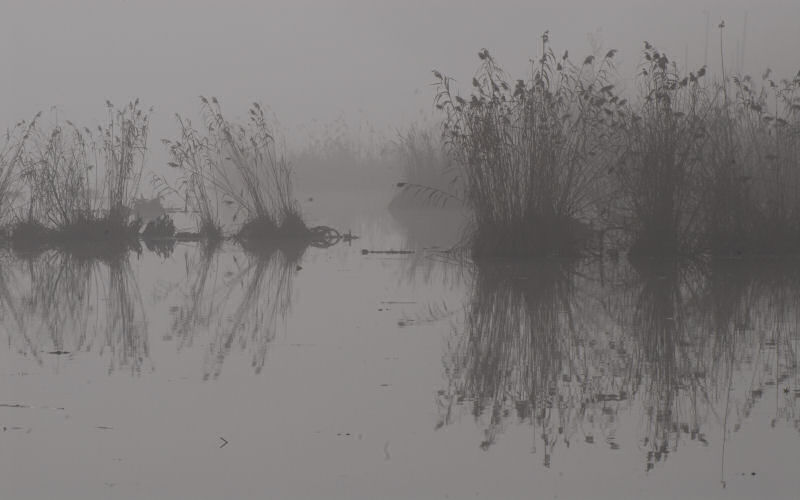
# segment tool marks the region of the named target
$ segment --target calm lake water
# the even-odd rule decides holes
[[[383,196],[344,206],[353,195],[335,193],[306,204],[309,221],[352,231],[362,238],[329,248],[251,256],[232,244],[210,254],[194,244],[178,244],[168,257],[146,250],[106,261],[83,261],[53,252],[27,259],[3,252],[0,270],[0,451],[0,498],[7,499],[482,498],[638,499],[645,498],[800,498],[800,261],[629,263],[623,258],[579,262],[500,262],[479,267],[437,253],[457,239],[461,217],[456,213],[387,212]],[[414,255],[362,254],[362,250],[415,249]]]

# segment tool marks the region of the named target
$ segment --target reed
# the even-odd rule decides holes
[[[703,152],[708,135],[704,126],[713,103],[701,82],[706,69],[702,68],[697,72],[684,77],[665,54],[646,43],[644,53],[645,62],[639,74],[638,83],[641,102],[637,109],[627,108],[622,126],[624,149],[620,164],[615,170],[622,204],[622,214],[631,239],[631,253],[635,255],[668,256],[691,254],[702,249],[704,193],[696,187],[703,170]]]
[[[485,48],[478,54],[482,64],[472,81],[473,91],[467,99],[454,91],[454,80],[436,71],[436,105],[443,115],[442,136],[464,182],[463,198],[473,217],[467,237],[474,257],[535,257],[579,254],[597,240],[626,246],[633,257],[681,257],[705,254],[721,256],[796,253],[800,248],[800,73],[793,79],[776,81],[767,70],[760,84],[748,76],[723,77],[709,83],[705,66],[690,73],[646,41],[631,101],[615,91],[614,50],[589,56],[580,65],[572,63],[567,55],[555,58],[546,32],[542,39],[542,57],[532,62],[531,77],[514,83]],[[445,205],[451,196],[439,186],[404,182],[399,186]]]
[[[0,225],[8,224],[8,219],[15,202],[20,195],[18,174],[26,152],[25,147],[31,135],[36,129],[36,124],[41,114],[37,114],[30,122],[23,121],[18,123],[11,129],[6,132],[3,144],[0,148]]]
[[[232,221],[243,220],[235,235],[240,240],[267,242],[282,237],[297,237],[310,238],[310,233],[302,220],[298,204],[294,198],[291,167],[279,150],[274,134],[261,105],[254,103],[249,110],[249,121],[244,125],[229,121],[223,114],[218,99],[201,97],[201,107],[205,125],[203,132],[194,129],[188,120],[178,117],[182,137],[176,141],[166,141],[172,160],[169,165],[183,170],[182,183],[187,199],[199,213],[201,234],[218,238],[222,233],[221,224],[222,206],[230,206],[234,212]]]
[[[467,204],[472,211],[474,222],[470,239],[473,254],[478,257],[572,255],[580,253],[591,234],[589,220],[598,212],[604,198],[608,196],[605,171],[617,153],[608,131],[619,115],[621,104],[612,84],[614,49],[602,57],[588,56],[582,64],[574,64],[567,55],[556,57],[545,33],[542,38],[542,56],[533,63],[530,78],[512,81],[485,48],[479,54],[481,66],[472,81],[473,91],[467,99],[456,94],[452,79],[435,71],[437,89],[436,106],[444,112],[443,135],[451,153],[463,170]]]
[[[131,217],[130,207],[137,192],[145,162],[149,124],[149,112],[142,111],[137,100],[118,110],[108,101],[108,121],[105,126],[98,126],[96,132],[79,127],[68,120],[61,122],[56,118],[50,126],[43,125],[39,114],[31,123],[17,146],[16,153],[21,190],[28,196],[24,206],[18,211],[16,223],[12,226],[11,235],[17,246],[32,248],[51,246],[63,247],[71,251],[91,252],[96,242],[111,245],[119,243],[120,249],[135,247],[141,222]]]

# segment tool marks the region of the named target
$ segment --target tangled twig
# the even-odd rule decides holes
[[[332,246],[339,242],[342,238],[341,233],[335,229],[328,226],[317,226],[309,228],[310,236],[310,240],[309,245],[318,248],[327,248]]]

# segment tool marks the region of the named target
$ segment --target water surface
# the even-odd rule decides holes
[[[34,257],[4,252],[0,269],[0,325],[5,345],[0,351],[0,487],[3,498],[792,498],[800,494],[800,374],[797,367],[800,284],[800,262],[740,261],[629,264],[623,259],[472,264],[439,253],[458,237],[459,215],[412,212],[389,214],[377,200],[370,209],[328,210],[333,202],[317,196],[306,213],[311,221],[351,230],[362,238],[326,249],[278,250],[252,255],[228,243],[214,252],[186,242],[164,255],[147,251],[101,260],[77,259],[51,251]],[[362,254],[362,250],[415,249],[415,254]]]

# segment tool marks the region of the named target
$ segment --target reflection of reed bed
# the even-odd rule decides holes
[[[410,284],[418,283],[433,284],[440,284],[449,290],[460,286],[467,282],[470,268],[466,259],[461,258],[458,254],[450,251],[424,250],[409,255],[400,261],[402,280]]]
[[[716,426],[731,431],[732,416],[738,419],[736,430],[747,415],[741,410],[758,390],[761,366],[753,361],[760,357],[766,337],[787,321],[786,310],[769,297],[775,295],[796,294],[798,281],[788,282],[772,271],[773,261],[713,261],[706,262],[651,261],[636,268],[639,279],[618,298],[630,306],[625,316],[618,319],[622,333],[632,347],[633,359],[638,365],[640,383],[637,389],[641,406],[640,436],[647,452],[647,470],[676,450],[682,441],[694,441],[707,445]],[[794,358],[793,349],[783,352],[784,361]],[[625,312],[625,308],[616,308],[617,312]]]
[[[36,347],[36,342],[25,328],[25,317],[22,305],[24,304],[18,291],[23,290],[24,282],[21,276],[22,270],[16,261],[5,252],[0,252],[0,327],[5,331],[9,346],[14,345],[19,352],[28,353],[38,364],[42,364],[41,352]]]
[[[689,337],[694,331],[691,327],[690,312],[686,306],[687,296],[692,294],[691,280],[682,273],[683,268],[676,261],[655,261],[639,269],[641,280],[635,290],[635,302],[627,334],[634,349],[633,357],[638,360],[641,384],[637,389],[642,407],[641,421],[643,440],[648,451],[647,460],[648,469],[677,448],[677,433],[673,432],[678,424],[687,422],[693,433],[700,432],[696,405],[700,390],[699,383],[704,371],[697,366],[699,361],[695,355],[701,352],[700,346],[692,342]],[[688,407],[684,406],[685,401],[681,396],[688,392]]]
[[[280,322],[284,321],[291,305],[293,280],[297,270],[297,262],[280,252],[276,252],[268,258],[261,256],[251,258],[247,265],[227,286],[244,286],[243,293],[232,313],[230,323],[221,325],[211,343],[205,365],[205,377],[217,378],[221,371],[223,362],[230,352],[234,342],[238,341],[241,347],[251,351],[253,368],[258,374],[264,366],[269,345],[275,338]]]
[[[735,402],[735,426],[739,425],[742,419],[748,417],[754,405],[769,391],[774,391],[776,402],[776,412],[772,425],[782,419],[800,430],[799,412],[800,408],[800,380],[798,368],[798,356],[800,345],[800,292],[800,276],[797,259],[764,260],[752,263],[742,272],[745,276],[739,279],[749,281],[747,300],[743,306],[747,313],[740,316],[733,328],[738,342],[744,342],[751,348],[736,353],[733,362],[746,368],[747,377],[740,380],[740,385],[748,390],[747,397]]]
[[[217,247],[212,247],[208,245],[199,245],[196,254],[192,259],[187,254],[185,262],[186,277],[185,296],[185,302],[174,309],[171,328],[173,335],[177,340],[179,349],[192,347],[195,333],[198,329],[209,329],[211,319],[216,316],[219,308],[219,301],[215,293],[220,287],[220,254]]]
[[[302,253],[288,245],[287,249],[273,247],[269,253],[261,246],[258,252],[247,252],[245,264],[240,265],[236,256],[231,256],[236,270],[223,272],[223,262],[227,256],[213,252],[201,251],[196,259],[187,260],[187,285],[184,304],[175,308],[172,325],[173,336],[179,341],[179,348],[191,348],[202,331],[212,334],[204,364],[204,378],[215,378],[220,375],[224,362],[236,345],[252,354],[252,365],[257,374],[263,368],[268,350],[289,310],[292,296],[292,285]]]
[[[597,341],[591,322],[600,306],[590,295],[591,288],[578,271],[584,269],[573,262],[544,261],[514,265],[480,266],[476,272],[473,295],[466,317],[465,332],[455,337],[446,356],[445,369],[451,386],[441,394],[444,426],[452,416],[454,403],[468,401],[472,406],[472,414],[477,420],[487,415],[489,419],[483,448],[491,445],[511,414],[542,429],[546,464],[557,440],[568,443],[572,439],[594,440],[592,431],[582,427],[581,422],[588,414],[590,419],[607,420],[629,397],[626,368],[612,351],[605,350]]]
[[[614,437],[619,431],[617,419],[620,410],[627,407],[640,415],[636,438],[646,454],[647,470],[689,441],[707,445],[717,436],[716,427],[735,432],[767,390],[774,390],[777,403],[774,425],[780,420],[799,428],[800,380],[797,361],[800,281],[792,265],[775,261],[687,262],[640,262],[638,269],[617,273],[618,281],[599,285],[593,266],[581,266],[582,274],[558,266],[477,270],[472,299],[466,318],[465,331],[455,336],[444,361],[450,388],[440,393],[443,426],[451,421],[460,405],[469,404],[475,418],[488,420],[484,446],[491,445],[513,414],[540,429],[545,448],[544,462],[548,464],[557,443],[567,443],[581,437],[588,443],[597,443],[601,435],[611,449],[619,446]]]
[[[14,262],[20,280],[26,284],[25,288],[18,289],[14,313],[15,322],[24,341],[26,351],[38,357],[49,354],[64,355],[97,350],[100,354],[109,356],[109,372],[127,366],[135,373],[139,373],[149,357],[146,322],[138,287],[127,257],[103,260],[81,258],[55,251],[48,251],[34,257]]]
[[[112,265],[108,267],[109,276],[108,317],[106,330],[106,339],[103,348],[109,348],[112,353],[112,359],[116,359],[120,366],[130,366],[132,371],[139,372],[144,364],[149,358],[149,347],[147,335],[147,325],[142,302],[132,271],[128,262],[124,261],[122,265]],[[110,365],[109,370],[115,368]]]

